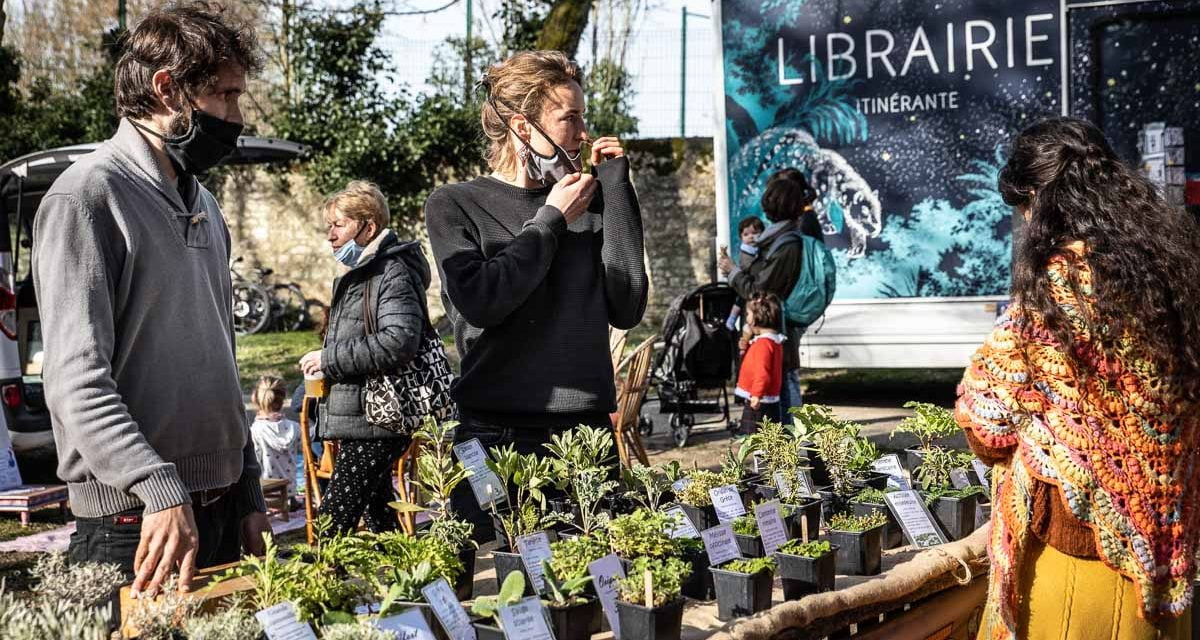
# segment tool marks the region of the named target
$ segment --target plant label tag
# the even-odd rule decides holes
[[[499,608],[501,624],[505,637],[509,640],[555,640],[546,613],[538,596],[530,596],[515,604]]]
[[[812,497],[818,495],[812,479],[807,470],[797,470],[796,475],[797,487],[802,495],[801,497]]]
[[[736,518],[746,515],[746,510],[740,493],[734,484],[711,488],[709,492],[719,523],[726,523],[731,522]]]
[[[456,456],[468,471],[479,471],[487,468],[486,463],[489,457],[477,437],[472,439],[452,446]]]
[[[691,478],[681,478],[675,481],[672,485],[672,490],[676,493],[682,492],[691,482]]]
[[[544,569],[542,564],[543,560],[549,560],[552,554],[548,536],[543,530],[522,536],[517,537],[516,541],[517,547],[527,574],[536,593],[542,593],[544,589]]]
[[[453,446],[453,450],[456,456],[468,471],[468,482],[480,507],[485,509],[494,503],[507,502],[506,490],[497,475],[487,467],[488,456],[482,445],[476,437],[467,441]]]
[[[299,621],[293,603],[289,601],[261,610],[254,615],[263,628],[268,640],[316,640],[316,636],[310,625]]]
[[[780,497],[786,499],[791,498],[791,487],[787,480],[786,474],[782,471],[778,471],[773,474],[773,478]]]
[[[977,458],[974,458],[971,463],[974,471],[981,485],[990,493],[990,488],[987,476],[989,469],[990,468]]]
[[[914,547],[921,548],[928,548],[949,542],[948,538],[944,535],[926,507],[919,493],[913,490],[888,493],[884,497],[889,509],[900,524],[905,536]]]
[[[622,565],[616,554],[609,554],[588,564],[588,572],[592,576],[594,587],[600,601],[604,613],[615,638],[620,638],[620,628],[616,602],[618,598],[618,581],[626,577]]]
[[[422,593],[432,609],[439,622],[451,640],[476,640],[476,633],[467,613],[449,584],[445,578],[440,578],[421,589]]]
[[[672,539],[679,538],[700,538],[700,533],[681,506],[673,506],[665,511],[666,514],[675,517],[675,524],[668,532]]]
[[[400,614],[377,620],[375,624],[378,628],[392,632],[397,640],[437,640],[433,632],[420,609],[414,607],[406,610]]]
[[[709,560],[710,566],[718,566],[730,560],[740,558],[741,554],[731,525],[727,523],[703,531],[701,534]]]
[[[968,473],[965,469],[953,469],[950,474],[950,480],[953,487],[960,490],[968,487],[972,485]]]
[[[775,500],[760,504],[755,507],[755,514],[765,553],[769,556],[786,543],[788,539],[787,528],[780,514],[780,504],[778,500]]]
[[[897,454],[889,454],[881,457],[874,462],[872,466],[875,471],[883,473],[888,476],[888,486],[896,489],[905,490],[913,489],[912,487]]]

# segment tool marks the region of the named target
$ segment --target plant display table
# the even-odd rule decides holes
[[[62,511],[65,517],[68,513],[68,493],[66,485],[24,485],[0,492],[0,512],[15,512],[19,514],[21,526],[27,526],[30,521],[30,514],[35,510],[58,506]]]

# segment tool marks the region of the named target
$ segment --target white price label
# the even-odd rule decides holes
[[[593,584],[601,604],[604,613],[615,638],[621,637],[619,619],[616,602],[618,598],[618,581],[626,577],[619,558],[613,553],[591,562],[588,566],[588,571],[593,579]]]
[[[539,597],[533,596],[524,599],[515,604],[500,608],[501,626],[506,637],[510,640],[555,640]]]
[[[719,523],[725,523],[730,522],[739,517],[746,515],[746,510],[739,492],[735,485],[727,485],[711,488],[709,492]]]
[[[436,637],[419,608],[410,608],[400,614],[377,620],[375,624],[378,628],[392,632],[397,640],[436,640]]]
[[[517,547],[527,574],[536,593],[542,593],[544,589],[544,569],[541,561],[550,559],[552,554],[548,536],[545,532],[539,531],[516,538]]]
[[[949,542],[936,523],[927,509],[921,496],[916,491],[910,490],[889,493],[885,495],[885,500],[889,509],[900,524],[906,537],[913,546],[919,548],[928,548]]]
[[[665,511],[666,515],[674,516],[676,522],[673,526],[669,524],[670,528],[668,532],[672,538],[699,538],[700,534],[696,527],[681,506],[674,506]]]
[[[705,530],[701,534],[709,560],[710,566],[716,567],[730,560],[742,557],[730,524],[722,524],[715,527]]]
[[[780,504],[778,500],[775,500],[760,504],[755,507],[755,514],[761,539],[764,547],[765,554],[769,556],[786,543],[788,539],[787,528],[780,514]]]
[[[912,487],[897,454],[889,454],[881,457],[873,462],[873,470],[886,474],[888,477],[888,486],[896,489],[907,490],[912,488]]]
[[[292,602],[284,602],[258,612],[254,615],[264,629],[268,640],[316,640],[316,636],[309,624],[300,622],[297,617],[297,613]]]
[[[432,609],[439,622],[451,640],[476,640],[476,633],[469,616],[445,578],[440,578],[422,588],[422,593]]]

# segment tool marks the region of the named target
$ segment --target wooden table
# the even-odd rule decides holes
[[[279,512],[285,522],[290,520],[290,503],[288,491],[289,481],[285,479],[267,478],[262,478],[261,483],[262,489],[265,500],[269,508],[272,508]]]
[[[49,507],[58,506],[62,511],[64,518],[68,515],[68,491],[66,485],[24,485],[0,492],[0,512],[15,512],[19,514],[21,526],[28,526],[31,513],[36,510]]]

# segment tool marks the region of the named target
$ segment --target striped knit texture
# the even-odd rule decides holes
[[[973,357],[958,390],[956,420],[989,447],[1013,452],[1010,458],[993,470],[993,526],[989,551],[992,567],[988,610],[993,617],[985,622],[992,638],[1016,638],[1019,573],[1029,535],[1032,484],[1035,480],[1052,484],[1070,512],[1092,529],[1101,561],[1136,584],[1145,619],[1179,615],[1190,606],[1200,516],[1196,461],[1200,443],[1200,418],[1195,405],[1184,401],[1177,385],[1126,335],[1106,358],[1091,338],[1083,312],[1094,304],[1091,274],[1079,243],[1057,254],[1047,266],[1052,297],[1072,328],[1074,352],[1091,375],[1078,376],[1063,347],[1046,328],[1040,315],[1015,303]]]

